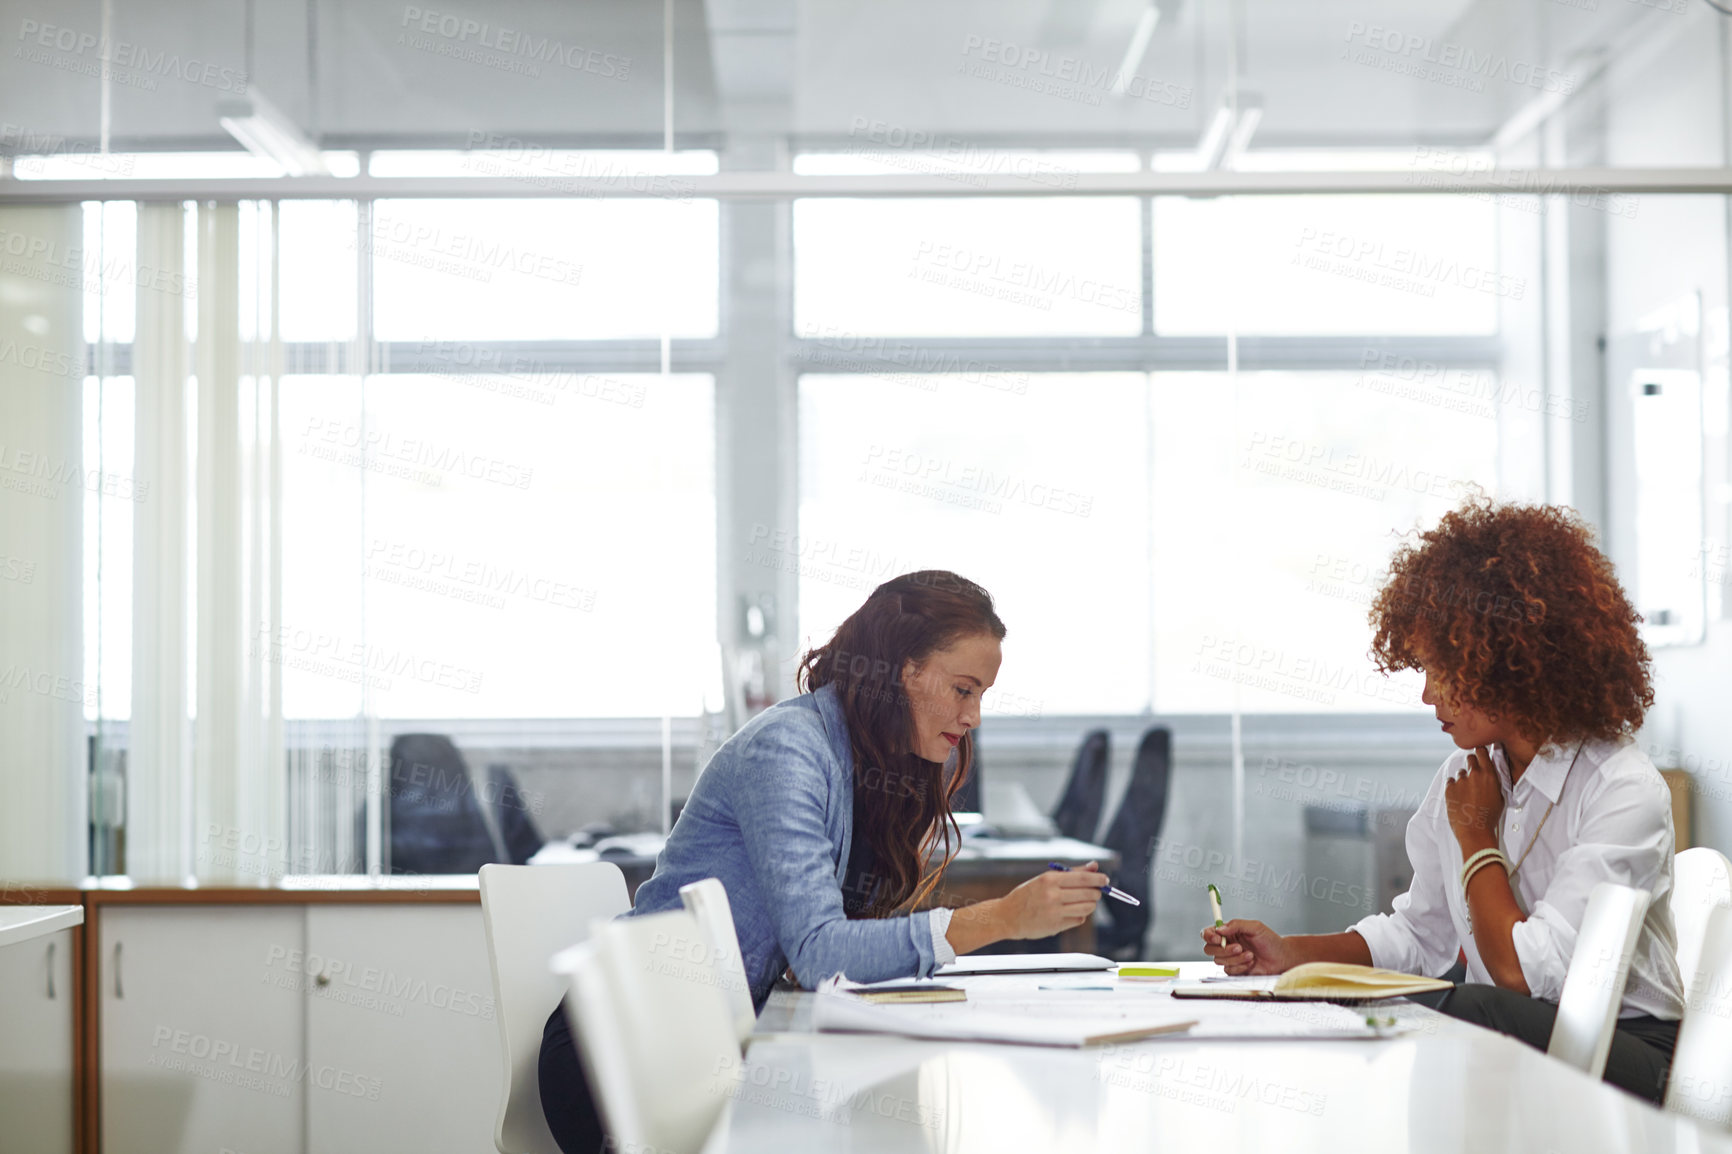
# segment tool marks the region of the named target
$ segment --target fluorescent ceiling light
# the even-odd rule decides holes
[[[330,175],[329,170],[316,146],[297,125],[255,90],[246,99],[220,102],[217,108],[219,124],[252,154],[279,164],[289,176]]]
[[[1263,109],[1260,98],[1241,96],[1237,113],[1237,119],[1228,135],[1226,147],[1221,159],[1221,168],[1235,169],[1239,158],[1245,151],[1262,117]]]
[[[1580,95],[1587,86],[1597,80],[1609,60],[1603,50],[1591,49],[1573,55],[1564,62],[1562,76],[1571,82],[1547,90],[1516,110],[1495,133],[1488,144],[1493,150],[1502,151],[1520,142],[1546,122],[1573,98]]]
[[[1233,121],[1232,110],[1224,101],[1217,108],[1198,145],[1197,153],[1200,170],[1209,171],[1218,167]]]
[[[1125,94],[1132,79],[1140,67],[1160,18],[1160,11],[1154,0],[1150,0],[1139,17],[1126,52],[1111,88],[1112,95],[1121,96]]]
[[[1518,109],[1497,131],[1490,142],[1492,150],[1504,150],[1522,140],[1554,115],[1570,99],[1570,91],[1560,90],[1543,93]]]

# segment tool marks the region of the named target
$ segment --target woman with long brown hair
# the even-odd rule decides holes
[[[838,972],[861,982],[930,974],[938,966],[997,940],[1046,938],[1090,919],[1108,879],[1096,869],[1041,873],[1007,895],[959,910],[915,908],[933,896],[959,840],[950,802],[968,774],[982,696],[997,679],[1005,630],[985,589],[946,570],[909,573],[880,585],[827,643],[805,654],[798,675],[803,693],[758,715],[721,747],[701,773],[650,879],[637,891],[633,915],[681,908],[680,887],[713,876],[727,889],[747,980],[759,1008],[785,970],[807,989]],[[541,1055],[540,1086],[549,1126],[567,1154],[595,1150],[602,1141],[562,1008],[549,1019]]]

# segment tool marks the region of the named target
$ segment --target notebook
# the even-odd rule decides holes
[[[881,984],[872,988],[861,988],[846,991],[861,999],[872,1004],[917,1004],[967,1001],[967,994],[964,988],[930,982],[911,982],[899,984]]]
[[[1114,969],[1115,963],[1109,959],[1094,955],[1078,953],[1036,953],[1030,954],[970,955],[957,958],[955,962],[938,967],[933,976],[940,978],[994,974],[1012,974],[1099,971]]]
[[[1317,962],[1294,967],[1274,979],[1254,978],[1240,980],[1176,982],[1171,992],[1174,998],[1292,1001],[1324,1001],[1356,1003],[1452,989],[1452,982],[1352,964]]]

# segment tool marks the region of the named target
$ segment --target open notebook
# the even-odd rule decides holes
[[[1365,966],[1342,963],[1315,962],[1297,966],[1276,977],[1177,982],[1172,989],[1173,998],[1293,1001],[1324,1001],[1356,1003],[1452,989],[1451,982]]]

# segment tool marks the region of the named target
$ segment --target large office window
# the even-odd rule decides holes
[[[243,515],[241,594],[263,614],[281,598],[269,634],[242,641],[264,714],[285,719],[278,746],[287,759],[288,843],[257,871],[367,869],[367,815],[366,768],[401,730],[455,734],[483,763],[585,747],[584,724],[612,718],[634,735],[723,707],[717,639],[714,379],[708,372],[654,372],[656,338],[708,338],[718,330],[718,205],[669,190],[642,201],[594,199],[240,203],[235,249],[203,251],[208,223],[189,205],[180,271],[142,267],[139,206],[123,201],[86,206],[83,251],[90,377],[84,382],[84,455],[92,481],[84,502],[84,677],[76,682],[91,727],[93,869],[122,873],[135,620],[132,464],[135,435],[136,300],[141,285],[155,286],[184,319],[187,563],[177,580],[187,606],[186,733],[201,742],[199,649],[200,439],[234,437],[252,504]],[[597,821],[659,822],[651,758],[633,748],[635,778],[618,798],[565,797],[554,832]],[[206,348],[221,334],[200,331],[201,259],[236,260],[234,313],[235,327],[213,361]],[[238,357],[242,384],[237,428],[202,421],[199,369]],[[541,760],[558,773],[575,754],[554,752]],[[506,745],[474,750],[481,729]]]
[[[1417,682],[1378,674],[1369,659],[1367,611],[1399,539],[1475,492],[1499,495],[1501,462],[1538,452],[1541,431],[1511,396],[1489,345],[1510,309],[1533,304],[1523,264],[1500,249],[1501,206],[1486,199],[1417,196],[1153,198],[1146,238],[1135,199],[799,202],[794,207],[796,329],[813,347],[800,387],[799,537],[780,544],[799,556],[801,639],[821,639],[879,579],[916,567],[955,568],[993,590],[1011,627],[996,713],[1379,713],[1419,708]],[[1195,338],[1294,337],[1235,372],[1233,355]],[[1146,283],[1154,287],[1146,319],[1140,290],[1084,302],[1069,287]],[[1147,364],[1188,360],[1205,367],[1148,373]],[[1103,371],[1058,372],[1044,366],[1080,360]]]
[[[1025,715],[1143,711],[1149,705],[1150,673],[1145,644],[1150,610],[1149,488],[1143,481],[1149,456],[1150,424],[1146,380],[1141,374],[1016,374],[969,377],[932,375],[913,377],[808,375],[801,380],[801,502],[798,540],[761,543],[766,550],[792,550],[800,562],[801,635],[816,641],[826,637],[878,582],[920,567],[949,569],[981,584],[993,594],[1009,630],[999,685],[983,699],[986,710]]]
[[[955,569],[991,590],[1010,629],[1000,686],[984,700],[989,714],[1367,712],[1418,707],[1418,688],[1411,676],[1384,679],[1369,662],[1366,612],[1401,532],[1430,522],[1472,490],[1495,491],[1497,426],[1481,414],[1445,411],[1380,391],[1377,374],[1261,372],[1244,374],[1023,373],[978,378],[808,375],[801,380],[801,508],[799,538],[759,545],[798,557],[803,637],[821,639],[881,580],[918,567]]]
[[[381,340],[416,341],[427,339],[528,340],[655,337],[665,330],[674,337],[714,336],[717,322],[717,205],[710,200],[655,198],[647,200],[381,201],[375,204],[370,241],[375,279],[376,336]]]
[[[712,388],[709,377],[575,373],[527,375],[389,375],[366,379],[295,377],[283,389],[284,471],[284,713],[291,718],[342,718],[366,711],[391,719],[690,717],[717,703]]]
[[[1149,533],[1157,561],[1152,573],[1153,626],[1145,642],[1154,652],[1156,709],[1172,713],[1372,712],[1419,708],[1419,684],[1411,673],[1385,678],[1370,664],[1367,613],[1402,533],[1430,524],[1473,491],[1496,492],[1496,414],[1437,407],[1443,389],[1411,396],[1387,390],[1402,383],[1395,374],[1266,371],[1240,374],[1157,374],[1150,379],[1153,428]],[[1457,373],[1461,379],[1489,386],[1489,374]]]
[[[1521,275],[1499,270],[1494,204],[1459,197],[1413,195],[1194,199],[1155,197],[1154,314],[1157,332],[1175,335],[1217,334],[1230,319],[1239,333],[1263,335],[1482,335],[1497,332],[1499,302],[1537,292]]]
[[[1126,335],[1140,331],[1142,293],[1138,255],[1138,202],[1133,198],[1070,199],[1057,197],[1027,200],[797,201],[794,208],[796,330],[803,335],[838,333],[935,336]]]

